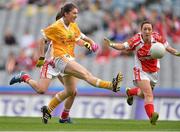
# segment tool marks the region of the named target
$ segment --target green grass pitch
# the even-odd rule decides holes
[[[62,124],[58,123],[58,118],[52,118],[49,122],[48,124],[43,124],[40,117],[0,117],[0,131],[180,131],[180,121],[158,121],[157,125],[153,126],[150,124],[148,120],[131,120],[103,119],[83,119],[77,118],[73,119],[74,124]]]

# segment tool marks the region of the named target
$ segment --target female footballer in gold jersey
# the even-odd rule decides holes
[[[60,103],[69,97],[75,94],[76,94],[76,90],[77,78],[80,79],[84,80],[93,86],[106,89],[111,90],[115,92],[119,91],[120,85],[122,80],[122,76],[121,73],[118,73],[117,77],[112,80],[114,81],[111,82],[102,80],[94,76],[85,68],[81,65],[75,61],[75,57],[74,52],[75,44],[78,43],[85,46],[85,47],[94,52],[97,50],[98,46],[94,41],[82,34],[78,26],[75,22],[76,19],[78,14],[78,10],[76,6],[75,5],[71,3],[66,3],[61,9],[60,14],[59,12],[60,18],[60,19],[44,29],[42,29],[43,37],[44,35],[44,40],[48,40],[52,42],[52,53],[53,59],[52,57],[53,66],[51,65],[53,67],[53,71],[50,70],[46,72],[54,72],[54,74],[61,75],[63,79],[64,86],[64,90],[60,92],[57,93],[50,102],[48,106],[43,106],[41,110],[43,114],[43,122],[46,123],[51,116],[50,114],[56,107]],[[25,82],[31,85],[32,87],[31,83],[32,79],[26,74],[22,74],[19,76],[14,77],[13,82],[13,83],[20,82]],[[44,51],[43,42],[39,49],[41,49],[40,56],[40,60],[43,60],[44,56]]]

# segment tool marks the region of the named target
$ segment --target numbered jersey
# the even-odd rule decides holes
[[[152,43],[148,44],[143,41],[141,33],[139,33],[135,35],[127,41],[129,46],[128,47],[129,50],[134,50],[135,54],[135,69],[139,69],[146,72],[157,72],[160,68],[160,63],[158,59],[145,59],[143,60],[142,58],[150,57],[150,51],[151,45],[156,44],[154,43],[158,42],[162,43],[166,48],[168,46],[168,42],[161,36],[158,33],[154,32],[153,31],[151,38],[151,42]]]
[[[72,56],[74,56],[74,49],[76,41],[80,39],[80,37],[81,33],[79,28],[76,23],[69,23],[71,24],[67,27],[64,23],[63,19],[61,19],[57,21],[53,23],[53,24],[42,30],[44,37],[52,41],[53,55],[53,57],[60,57],[66,54],[68,54]]]

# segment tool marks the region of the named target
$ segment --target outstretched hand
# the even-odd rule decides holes
[[[175,55],[180,57],[180,52],[176,52]]]
[[[93,44],[91,45],[90,43],[86,42],[85,41],[84,46],[90,51],[96,52],[97,51],[99,47],[98,44]]]
[[[96,52],[99,48],[98,44],[92,44],[91,47],[93,52]]]

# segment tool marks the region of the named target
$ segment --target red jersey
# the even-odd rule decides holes
[[[146,43],[143,41],[141,33],[139,33],[135,35],[127,41],[128,43],[128,49],[133,50],[134,50],[135,54],[135,68],[139,68],[139,69],[144,71],[145,72],[157,72],[160,68],[160,63],[158,59],[146,59],[142,60],[141,58],[146,57],[150,57],[150,51],[151,45],[156,44],[154,43],[158,42],[162,43],[165,47],[165,49],[168,45],[168,43],[162,36],[155,32],[153,32],[151,38],[151,43]]]

